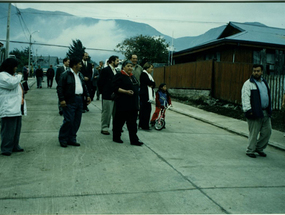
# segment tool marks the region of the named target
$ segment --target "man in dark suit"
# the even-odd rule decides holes
[[[58,67],[56,71],[56,75],[55,79],[57,84],[58,84],[61,74],[67,70],[69,66],[70,61],[69,58],[64,58],[63,61],[63,65],[62,67]],[[62,108],[59,101],[58,102],[59,114],[62,115],[63,115],[63,113]]]
[[[117,73],[115,69],[119,64],[119,60],[118,56],[111,56],[108,61],[109,65],[103,69],[102,70],[100,74],[100,77],[97,84],[99,89],[99,91],[102,95],[102,104],[101,125],[101,133],[105,135],[110,135],[109,131],[108,130],[110,125],[111,117],[114,113],[114,102],[111,98],[111,94],[113,93],[112,86],[112,81],[115,74]]]
[[[92,89],[90,93],[91,99],[93,102],[96,91],[98,91],[97,88],[97,83],[99,76],[99,72],[96,68],[95,70],[95,66],[92,62]]]
[[[70,70],[65,71],[60,77],[59,82],[57,88],[58,97],[60,101],[60,104],[63,108],[63,112],[64,120],[59,132],[59,136],[58,136],[61,147],[67,147],[67,145],[80,146],[80,144],[76,142],[77,132],[81,123],[83,103],[83,99],[82,98],[84,94],[87,98],[87,104],[90,104],[91,100],[85,83],[83,75],[79,72],[82,66],[80,58],[71,58],[70,63]]]
[[[47,78],[47,87],[50,88],[52,87],[54,75],[54,69],[51,67],[53,67],[51,64],[49,69],[48,69],[46,74]]]
[[[85,52],[83,55],[82,62],[82,67],[80,72],[83,74],[85,83],[89,92],[93,91],[92,90],[92,64],[88,62],[89,57],[88,53]],[[86,97],[84,97],[83,106],[83,114],[85,111],[89,111],[88,107],[87,106],[87,102]]]

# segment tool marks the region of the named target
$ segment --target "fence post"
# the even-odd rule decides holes
[[[213,97],[214,99],[215,93],[215,59],[213,59],[212,62],[212,71],[211,84],[211,88],[210,93],[211,97]]]

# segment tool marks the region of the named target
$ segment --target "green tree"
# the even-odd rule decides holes
[[[69,50],[67,53],[67,55],[69,58],[73,57],[77,57],[81,59],[84,53],[86,48],[83,46],[82,42],[78,39],[74,40],[72,40],[73,45],[70,45]]]
[[[137,55],[139,60],[140,59],[143,61],[149,61],[153,63],[166,63],[168,59],[168,49],[169,45],[164,38],[158,37],[153,37],[149,36],[139,35],[140,36],[136,36],[129,38],[125,39],[122,43],[120,43],[116,46],[123,55],[128,59],[130,59],[133,53]]]
[[[22,70],[23,66],[28,65],[29,49],[28,47],[26,48],[22,51],[20,51],[20,50],[16,48],[8,54],[15,55],[16,58],[19,62],[17,72],[23,71]],[[32,64],[32,59],[31,62]]]

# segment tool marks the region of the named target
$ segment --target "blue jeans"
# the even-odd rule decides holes
[[[65,143],[72,142],[76,142],[77,130],[78,132],[81,122],[83,106],[83,101],[82,96],[75,96],[75,102],[70,104],[67,104],[67,106],[63,108],[63,114],[64,118],[63,123],[59,131],[59,142],[63,143],[64,141]]]

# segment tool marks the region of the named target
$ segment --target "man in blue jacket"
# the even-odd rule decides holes
[[[249,131],[249,142],[247,150],[246,155],[252,158],[256,158],[255,152],[261,156],[266,158],[266,155],[263,151],[266,147],[270,138],[272,130],[271,123],[271,105],[270,90],[266,81],[262,78],[263,70],[263,65],[254,64],[253,69],[252,76],[245,82],[242,88],[242,107],[244,112],[247,119]]]

